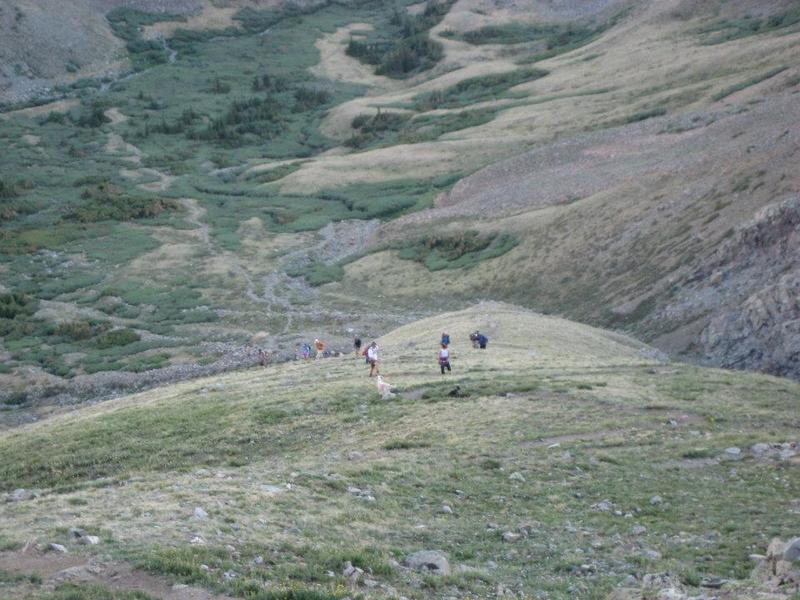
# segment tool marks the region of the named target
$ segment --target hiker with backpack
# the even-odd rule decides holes
[[[314,342],[316,353],[315,357],[317,360],[324,357],[324,353],[326,345],[324,341],[319,339],[315,339]]]
[[[354,339],[353,345],[356,358],[358,358],[362,344],[362,341],[360,337],[356,335]]]
[[[443,332],[441,336],[441,339],[440,344],[445,346],[449,346],[450,344],[450,337],[448,333],[447,332]]]
[[[301,346],[301,353],[302,357],[305,361],[310,359],[311,351],[311,347],[307,342],[303,342]]]
[[[370,365],[370,369],[369,376],[372,377],[374,373],[380,375],[378,364],[379,364],[379,350],[376,342],[374,340],[367,349],[366,354],[367,363]]]
[[[484,334],[480,333],[478,333],[477,337],[478,347],[481,349],[486,349],[488,343],[488,339]]]
[[[444,375],[446,368],[448,372],[451,372],[451,366],[449,360],[450,356],[449,351],[447,344],[442,343],[438,355],[438,360],[441,370],[441,374]]]

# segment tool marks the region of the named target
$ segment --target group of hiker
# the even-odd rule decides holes
[[[442,376],[446,372],[452,372],[450,361],[450,336],[446,331],[441,334],[440,347],[438,354],[438,362]],[[488,342],[488,338],[478,330],[474,331],[469,337],[474,348],[486,349]]]
[[[355,357],[364,357],[366,364],[370,367],[369,376],[380,375],[379,365],[380,361],[378,344],[374,340],[362,350],[363,340],[357,335],[352,339]],[[324,358],[327,345],[323,340],[316,338],[312,346],[306,342],[297,345],[296,359],[310,360],[313,350],[316,359]],[[450,361],[450,335],[446,332],[442,332],[438,354],[438,362],[442,375],[452,372]],[[489,339],[477,329],[468,336],[474,349],[486,349]]]
[[[301,343],[303,344],[298,344],[296,351],[296,359],[301,359],[308,360],[311,358],[312,350],[312,346],[306,342]],[[313,344],[313,350],[315,353],[315,358],[318,359],[325,357],[326,344],[323,340],[316,338]]]

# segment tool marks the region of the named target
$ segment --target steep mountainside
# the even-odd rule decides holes
[[[229,369],[261,360],[291,359],[300,344],[323,336],[333,352],[348,350],[353,333],[368,337],[419,317],[485,299],[497,299],[626,332],[682,359],[798,377],[797,235],[800,11],[795,2],[648,0],[547,1],[315,2],[294,3],[223,1],[72,3],[71,17],[58,17],[67,5],[19,0],[3,10],[0,49],[8,103],[19,86],[60,83],[54,102],[0,113],[0,267],[0,386],[6,402],[45,412],[34,400],[49,396],[57,404]],[[125,74],[117,79],[85,77],[113,61]],[[54,44],[83,57],[68,66]],[[30,410],[3,414],[14,422],[31,417]]]

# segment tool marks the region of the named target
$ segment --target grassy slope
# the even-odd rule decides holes
[[[707,29],[723,26],[715,11],[679,13],[654,2],[641,2],[602,35],[584,47],[543,59],[538,43],[473,46],[444,34],[476,26],[476,6],[461,3],[432,33],[446,48],[442,64],[405,81],[385,80],[343,53],[350,32],[385,27],[392,7],[371,4],[358,10],[338,5],[278,22],[267,35],[247,34],[218,38],[204,32],[180,33],[170,42],[178,51],[176,62],[159,65],[100,93],[90,87],[75,90],[83,102],[71,111],[85,116],[97,99],[118,118],[95,129],[41,120],[44,114],[15,114],[0,123],[0,136],[13,151],[3,154],[3,171],[22,174],[35,186],[16,200],[21,212],[0,229],[4,287],[63,304],[47,307],[2,341],[4,386],[24,388],[34,379],[47,394],[61,390],[59,376],[118,370],[137,371],[214,357],[198,345],[205,340],[246,343],[255,331],[268,330],[273,348],[290,349],[300,336],[344,336],[347,327],[374,330],[438,308],[436,297],[445,286],[459,303],[492,296],[606,325],[628,327],[650,313],[641,290],[666,295],[674,285],[673,270],[691,271],[689,263],[778,194],[798,189],[791,171],[767,154],[734,158],[731,174],[715,165],[668,179],[626,181],[590,198],[564,194],[563,207],[492,221],[469,219],[462,226],[512,232],[522,242],[511,253],[474,268],[436,275],[380,252],[347,268],[344,283],[313,290],[287,275],[361,249],[351,232],[334,234],[341,246],[333,252],[319,228],[342,219],[392,218],[431,205],[436,194],[478,168],[531,147],[599,131],[665,111],[680,130],[684,111],[698,111],[704,124],[721,110],[729,114],[753,110],[749,103],[797,90],[795,26],[738,35],[732,42],[709,44]],[[197,129],[226,112],[236,100],[253,96],[252,79],[265,73],[287,80],[283,130],[270,140],[250,136],[240,145],[187,138],[187,129]],[[88,177],[111,181],[131,194],[177,198],[190,208],[149,220],[77,224],[63,218],[82,203]],[[52,334],[56,322],[65,316],[136,328],[145,339],[141,344],[118,348],[113,357],[97,351],[93,340],[72,340]],[[406,114],[407,124],[356,151],[345,144],[353,135],[352,119],[380,108]],[[682,350],[695,339],[698,309],[686,318],[639,323],[636,332],[653,340],[687,324],[690,330],[662,343],[671,350]],[[298,86],[323,87],[331,93],[329,102],[304,113],[291,111],[291,90]],[[686,178],[711,188],[712,203],[688,205],[682,195]],[[188,105],[198,113],[182,131],[162,133],[157,128],[179,124]],[[620,149],[639,128],[623,129],[613,148],[594,148],[599,153]],[[664,189],[684,201],[663,218]],[[747,137],[725,129],[732,118],[718,124],[743,153]],[[651,229],[636,242],[624,228],[645,222]],[[728,203],[742,176],[754,181],[738,193],[744,202]],[[509,13],[481,15],[480,25],[505,21]],[[618,319],[610,311],[630,306],[642,308]],[[429,106],[431,93],[444,90],[446,102]],[[642,145],[658,133],[645,128]],[[724,91],[728,109],[714,102]],[[760,78],[785,66],[789,67],[765,81]],[[641,266],[628,259],[649,254]],[[615,172],[629,171],[622,159]],[[763,185],[755,174],[766,168]]]
[[[361,360],[351,356],[251,370],[159,389],[88,408],[0,434],[0,478],[5,489],[34,486],[46,492],[37,500],[0,505],[5,540],[66,541],[66,527],[81,526],[104,539],[97,552],[132,561],[174,578],[241,595],[290,586],[344,596],[347,582],[339,575],[345,560],[372,569],[372,578],[412,599],[436,596],[483,597],[502,585],[525,595],[545,590],[552,598],[600,598],[627,574],[669,571],[692,583],[705,574],[742,578],[749,572],[747,554],[763,550],[771,536],[793,534],[786,516],[798,493],[795,462],[754,459],[747,449],[752,442],[784,442],[796,434],[799,385],[783,380],[658,362],[648,347],[614,334],[496,304],[486,304],[407,325],[381,338],[384,373],[400,395],[381,402]],[[443,579],[404,572],[390,562],[423,547],[442,549],[453,563],[475,568]],[[453,374],[441,379],[435,363],[436,339],[443,328],[453,338]],[[477,326],[491,337],[488,351],[470,349],[466,335]],[[531,523],[534,534],[516,542],[502,542],[501,533]],[[572,568],[594,563],[599,575],[576,578]],[[392,597],[389,587],[361,588],[366,597]],[[725,448],[743,447],[743,458],[733,464],[724,459]],[[607,498],[620,515],[591,508]],[[367,491],[375,500],[362,499],[347,490],[351,486]],[[196,505],[210,513],[204,522],[191,516]],[[241,574],[235,583],[223,582],[224,570]],[[448,397],[456,383],[468,397]],[[266,568],[251,564],[255,555],[266,557]],[[662,558],[646,558],[643,549],[658,550]],[[193,536],[205,538],[206,545],[190,545]],[[645,534],[631,534],[633,525],[644,525]],[[453,514],[440,514],[441,504],[452,506]],[[654,494],[664,498],[660,506],[649,503]],[[508,478],[511,472],[521,472],[524,482]],[[290,489],[277,493],[266,484]]]

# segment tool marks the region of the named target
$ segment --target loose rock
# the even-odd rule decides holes
[[[448,560],[445,554],[439,551],[433,550],[422,550],[414,553],[405,557],[404,564],[410,568],[421,571],[425,571],[439,575],[450,575],[451,569]]]

